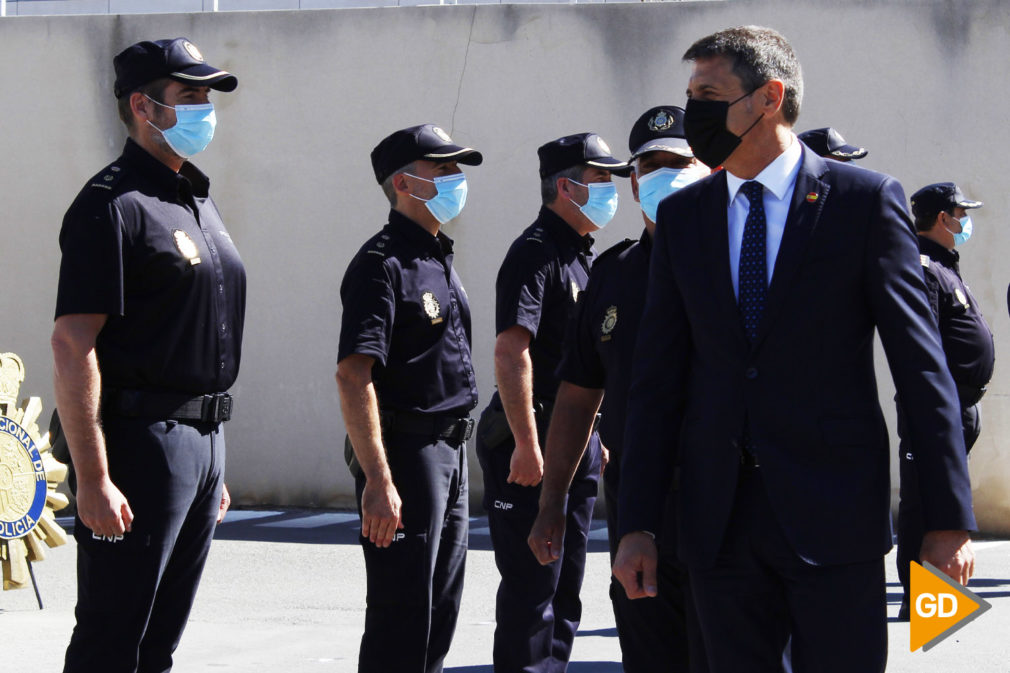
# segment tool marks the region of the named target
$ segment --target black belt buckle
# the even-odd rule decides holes
[[[211,422],[225,422],[231,419],[233,403],[231,395],[227,393],[217,393],[205,397],[204,414],[204,420]]]

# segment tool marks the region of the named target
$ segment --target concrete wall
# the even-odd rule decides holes
[[[1010,232],[1002,221],[1009,207],[1002,163],[1010,138],[1005,112],[1010,83],[995,72],[1010,56],[1008,2],[872,2],[842,3],[779,0],[628,5],[523,5],[78,17],[16,17],[0,20],[0,63],[3,70],[0,186],[5,202],[0,221],[0,349],[21,353],[29,369],[23,393],[39,395],[52,407],[49,346],[58,262],[57,235],[63,211],[86,180],[117,155],[124,138],[112,101],[111,55],[139,39],[187,35],[217,64],[238,74],[238,92],[218,95],[219,135],[197,162],[213,179],[212,191],[247,264],[250,285],[244,361],[236,389],[238,415],[228,427],[228,480],[237,501],[246,504],[347,505],[353,488],[340,458],[343,430],[333,378],[340,312],[338,289],[343,270],[362,241],[384,222],[386,204],[370,173],[368,151],[393,129],[426,121],[439,122],[458,141],[483,150],[486,164],[468,171],[471,188],[467,211],[446,229],[457,241],[457,267],[468,289],[474,313],[474,353],[483,404],[492,392],[493,278],[508,243],[535,215],[538,206],[536,146],[571,131],[595,130],[623,151],[631,122],[647,107],[662,103],[683,104],[688,69],[678,58],[692,40],[720,28],[751,22],[776,27],[790,39],[804,64],[807,94],[798,129],[832,125],[872,151],[861,164],[899,176],[910,192],[928,182],[952,179],[987,206],[973,214],[977,233],[963,251],[963,268],[995,331],[999,358],[972,464],[979,521],[987,531],[1010,532],[1008,374],[1002,355],[1010,349],[1010,330],[1005,301]],[[618,218],[598,237],[601,247],[639,232],[643,223],[624,181]],[[893,427],[892,390],[881,358],[881,396]],[[470,473],[475,496],[482,482],[474,459]]]

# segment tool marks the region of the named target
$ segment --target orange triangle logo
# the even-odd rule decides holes
[[[950,578],[927,561],[924,566],[912,561],[910,571],[911,604],[910,609],[910,652],[921,648],[925,652],[991,608],[991,604]]]

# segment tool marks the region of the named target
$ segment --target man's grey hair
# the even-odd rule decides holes
[[[581,182],[587,166],[584,164],[577,164],[577,165],[564,169],[541,180],[541,193],[543,205],[550,205],[558,198],[557,183],[558,178],[566,178],[574,181]]]
[[[792,48],[783,36],[772,29],[758,26],[743,26],[723,30],[698,40],[684,54],[683,61],[693,61],[721,56],[729,60],[733,72],[741,81],[744,90],[749,93],[772,79],[781,80],[785,85],[785,96],[783,104],[784,119],[791,125],[798,119],[803,97],[803,84],[801,66]]]
[[[381,187],[383,192],[389,201],[391,206],[396,206],[397,196],[395,188],[393,186],[393,179],[398,175],[402,173],[410,173],[412,174],[416,172],[416,162],[412,162],[397,170],[390,175],[382,182]]]

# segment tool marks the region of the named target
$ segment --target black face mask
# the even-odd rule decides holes
[[[729,131],[726,125],[729,107],[754,93],[752,91],[731,102],[689,99],[685,108],[684,123],[685,136],[695,156],[712,169],[719,167],[735,150],[740,144],[743,137],[764,117],[763,113],[740,137]]]

